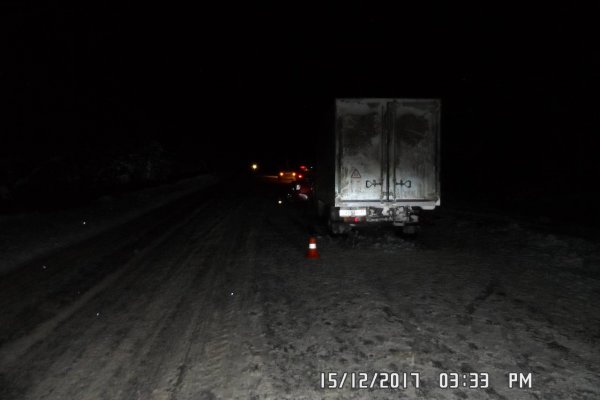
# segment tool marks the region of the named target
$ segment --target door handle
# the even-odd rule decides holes
[[[405,180],[407,181],[400,180],[400,182],[393,181],[395,185],[406,186],[407,188],[411,188],[412,182],[409,180]]]
[[[366,187],[367,188],[374,187],[372,186],[382,185],[382,182],[377,183],[377,182],[375,179],[371,181],[367,180],[365,181]]]

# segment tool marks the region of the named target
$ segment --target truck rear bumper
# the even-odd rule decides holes
[[[343,220],[339,221],[333,221],[329,220],[329,226],[330,232],[334,234],[344,234],[356,229],[367,229],[386,226],[393,226],[402,229],[402,232],[408,234],[414,234],[420,229],[417,221],[405,222],[397,222],[381,220],[373,221],[368,221],[364,220],[355,222],[356,221],[347,221]]]
[[[388,206],[384,207],[354,207],[352,208],[338,207],[333,208],[330,218],[332,220],[354,225],[358,224],[379,223],[390,223],[396,226],[404,226],[410,224],[417,224],[419,221],[417,209],[410,206],[399,206],[393,207]]]

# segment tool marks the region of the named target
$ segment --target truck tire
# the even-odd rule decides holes
[[[332,235],[335,236],[345,235],[351,231],[351,227],[347,224],[343,222],[329,220],[328,223],[329,230]]]

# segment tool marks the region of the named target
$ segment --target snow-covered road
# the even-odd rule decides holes
[[[375,230],[344,238],[318,234],[317,241],[320,260],[305,259],[309,231],[323,232],[303,207],[276,203],[272,183],[250,185],[224,185],[182,198],[136,220],[48,256],[46,270],[33,263],[0,278],[0,399],[367,399],[600,399],[600,247],[591,240],[538,231],[509,218],[485,219],[442,210],[431,217],[417,240],[401,238],[386,230]],[[531,388],[509,388],[509,374],[530,379]]]

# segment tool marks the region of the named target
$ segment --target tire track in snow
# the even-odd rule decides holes
[[[79,388],[74,385],[55,387],[55,383],[66,372],[76,380],[80,380],[87,391],[96,384],[98,390],[105,391],[114,374],[105,372],[117,367],[119,360],[119,350],[129,354],[127,347],[132,348],[139,342],[150,340],[155,327],[147,324],[161,324],[161,311],[170,310],[169,302],[175,301],[186,282],[177,277],[188,277],[180,271],[185,268],[185,261],[190,258],[189,250],[184,251],[190,243],[185,239],[199,227],[198,220],[214,212],[210,210],[211,202],[195,211],[193,217],[173,227],[158,238],[153,248],[136,256],[128,268],[122,267],[118,279],[110,281],[116,285],[103,285],[92,302],[81,304],[77,313],[71,313],[69,318],[65,317],[61,325],[48,341],[44,342],[30,353],[19,364],[37,366],[23,375],[29,376],[28,386],[35,382],[39,384],[31,398],[42,398],[46,396],[57,396],[49,398],[77,398]],[[179,242],[182,252],[175,252],[176,259],[170,253],[163,254],[162,250],[167,249],[173,250],[173,242]],[[145,293],[152,288],[158,288],[161,293],[154,298],[147,299]],[[147,310],[153,310],[158,314],[149,316],[149,322],[143,320]],[[98,320],[93,315],[97,309],[107,313]],[[45,362],[39,364],[37,354],[42,354]],[[142,329],[136,330],[135,322],[143,324]],[[79,371],[90,371],[89,376],[81,375]],[[64,349],[64,344],[70,342],[69,348]],[[164,264],[168,268],[160,267],[160,263]],[[53,359],[52,365],[47,363]],[[174,295],[168,295],[170,290]]]
[[[260,370],[262,363],[259,350],[261,347],[259,334],[256,330],[256,322],[251,315],[256,299],[251,282],[253,278],[254,256],[257,246],[255,242],[253,231],[260,213],[249,213],[244,209],[252,209],[252,205],[243,204],[232,213],[232,221],[236,221],[234,234],[224,234],[220,246],[220,250],[211,262],[219,272],[211,286],[206,288],[206,294],[200,303],[213,311],[197,324],[192,335],[203,340],[192,340],[187,348],[179,386],[174,390],[172,398],[181,399],[245,399],[255,392],[261,381]],[[227,228],[231,230],[235,224],[230,224]]]
[[[18,270],[2,277],[0,284],[0,304],[3,310],[0,326],[0,346],[5,342],[14,340],[29,333],[38,325],[54,317],[66,307],[78,301],[83,293],[91,289],[103,279],[131,260],[135,254],[142,252],[175,223],[186,217],[188,212],[196,206],[210,200],[214,195],[208,196],[202,191],[184,197],[162,206],[109,231],[102,232],[77,244],[32,261]],[[21,293],[28,293],[25,299]]]

